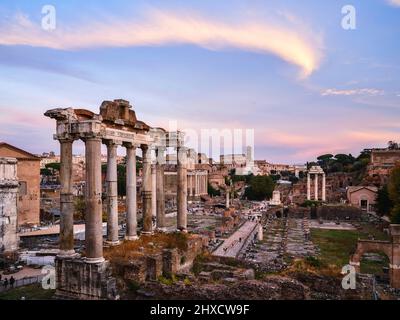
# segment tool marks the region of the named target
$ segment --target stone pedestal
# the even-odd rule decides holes
[[[17,201],[18,191],[17,168],[17,160],[13,158],[0,158],[0,253],[16,251],[18,248],[19,241],[17,233]]]
[[[64,258],[56,257],[55,261],[56,275],[56,298],[60,299],[87,300],[115,300],[118,298],[116,288],[116,280],[112,276],[108,260],[98,263],[86,263],[85,258]]]

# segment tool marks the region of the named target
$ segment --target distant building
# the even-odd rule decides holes
[[[371,158],[370,163],[367,168],[367,172],[368,176],[372,177],[376,180],[374,184],[377,185],[377,184],[384,185],[388,180],[391,171],[396,164],[396,163],[400,163],[400,149],[391,149],[386,148],[386,149],[370,149]]]
[[[400,161],[400,150],[398,149],[372,149],[371,152],[371,165],[375,166],[388,167],[393,167],[396,163]]]
[[[40,168],[42,169],[46,168],[46,165],[53,163],[58,163],[60,162],[60,158],[59,157],[56,157],[52,158],[41,158],[40,163]]]
[[[347,199],[350,204],[354,206],[358,207],[362,210],[368,212],[372,212],[375,210],[375,206],[378,189],[377,187],[369,186],[351,186],[347,188]]]
[[[40,158],[28,152],[6,143],[0,141],[0,157],[5,157],[16,158],[18,162],[17,167],[17,174],[19,185],[18,208],[18,225],[20,226],[26,224],[39,224],[40,220]]]
[[[225,155],[220,155],[220,164],[229,168],[235,168],[243,166],[245,166],[247,162],[247,156],[244,154],[229,154]]]

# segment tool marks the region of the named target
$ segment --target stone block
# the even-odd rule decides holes
[[[84,258],[57,258],[55,259],[56,275],[56,298],[63,299],[69,299],[73,300],[77,299],[88,300],[113,300],[117,299],[116,279],[111,276],[111,269],[108,261],[91,264],[85,262]]]

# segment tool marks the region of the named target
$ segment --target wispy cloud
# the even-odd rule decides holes
[[[400,7],[400,0],[386,0],[387,3],[393,6],[395,6]]]
[[[346,96],[363,95],[374,96],[383,95],[385,91],[373,88],[350,89],[339,90],[339,89],[332,88],[330,89],[326,89],[322,91],[321,90],[321,95],[324,96]]]
[[[176,13],[151,10],[141,19],[126,19],[116,18],[101,22],[95,21],[90,21],[83,24],[77,24],[73,27],[63,27],[60,23],[55,31],[49,32],[42,30],[39,25],[35,24],[25,16],[20,14],[12,20],[0,25],[0,45],[25,45],[37,47],[44,47],[61,50],[75,50],[100,47],[116,47],[155,46],[177,44],[188,44],[195,45],[212,50],[221,50],[227,48],[235,48],[248,51],[275,55],[289,63],[299,66],[302,71],[302,76],[308,76],[319,67],[323,54],[323,41],[321,35],[312,32],[297,21],[287,20],[285,25],[265,22],[243,21],[234,24],[210,19],[191,12],[180,12]]]

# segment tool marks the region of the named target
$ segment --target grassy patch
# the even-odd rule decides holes
[[[333,230],[311,229],[311,238],[314,243],[320,248],[320,254],[319,258],[324,264],[330,265],[334,267],[341,268],[345,265],[349,263],[349,259],[351,254],[355,251],[360,234],[356,231]]]
[[[44,290],[40,284],[35,284],[33,285],[25,286],[10,290],[6,292],[0,293],[0,300],[20,300],[23,296],[27,300],[51,300],[56,290]]]
[[[363,273],[384,276],[383,268],[389,266],[389,258],[383,253],[376,253],[381,256],[382,261],[373,261],[363,258],[361,261],[361,265],[360,265],[362,274]]]
[[[371,235],[378,240],[387,240],[388,236],[370,225],[365,224],[361,226],[361,229],[352,231],[344,230],[333,230],[311,229],[311,239],[320,249],[320,254],[319,259],[322,263],[334,268],[340,269],[345,265],[349,263],[350,256],[353,254],[357,246],[358,239],[367,239]]]

